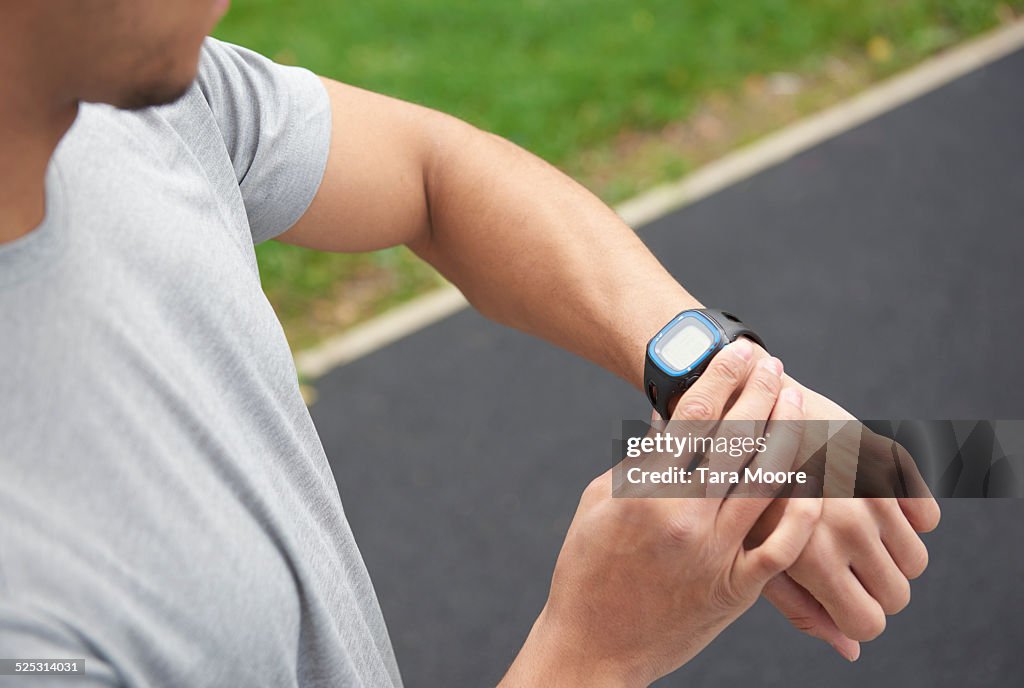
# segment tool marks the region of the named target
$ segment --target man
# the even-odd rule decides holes
[[[227,7],[224,0],[159,3],[153,0],[29,3],[2,0],[0,135],[0,393],[5,401],[0,423],[0,657],[86,657],[88,673],[80,685],[393,685],[401,682],[374,593],[345,519],[327,462],[300,396],[286,340],[260,289],[252,245],[269,238],[330,251],[366,251],[404,243],[447,275],[481,312],[585,356],[639,387],[647,339],[679,311],[698,305],[613,213],[570,179],[510,143],[441,114],[274,64],[252,52],[204,38]],[[812,533],[791,525],[817,520],[797,499],[765,542],[786,545],[752,569],[745,586],[701,628],[721,628],[760,590],[800,628],[827,641],[850,660],[909,599],[909,580],[924,571],[928,555],[917,534],[938,523],[934,501],[828,500]],[[753,395],[762,418],[778,406],[810,419],[849,418],[840,408],[781,374],[781,365],[759,348],[743,342],[715,358],[720,375],[688,392],[676,413],[681,419],[722,418],[732,391]],[[577,614],[543,614],[508,679],[553,685],[573,677],[552,677],[550,666],[567,666],[615,679],[624,663],[573,654],[570,648],[607,632],[610,616],[570,632],[562,621]],[[574,583],[589,565],[572,544],[615,529],[622,504],[609,505],[607,484],[598,482],[581,504],[580,537],[567,541],[548,606],[589,608]],[[677,666],[708,640],[694,630],[685,650],[658,656],[660,642],[636,648],[630,675],[650,679]],[[697,514],[700,528],[672,529],[688,546],[716,520]],[[671,518],[651,508],[640,519],[658,533]],[[728,519],[731,547],[751,515]],[[718,570],[719,558],[691,571],[697,580]]]

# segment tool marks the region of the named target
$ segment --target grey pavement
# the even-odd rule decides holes
[[[1024,303],[1020,285],[1024,238],[1024,54],[1020,51],[645,228],[640,235],[683,283],[705,303],[734,310],[755,325],[794,376],[864,418],[1024,418]],[[639,392],[584,361],[466,311],[331,373],[316,383],[321,397],[312,409],[358,541],[372,576],[408,686],[491,686],[501,677],[543,604],[555,557],[583,486],[611,464],[611,432],[616,419],[649,417],[649,409]],[[865,651],[857,665],[848,665],[824,645],[794,632],[771,607],[761,602],[687,666],[658,685],[717,686],[752,678],[755,685],[818,686],[1020,686],[1024,672],[1024,502],[1017,500],[946,500],[941,528],[927,537],[933,563],[913,589],[913,601]]]

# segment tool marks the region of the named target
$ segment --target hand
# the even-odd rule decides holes
[[[789,499],[775,528],[757,548],[744,549],[744,538],[774,498],[766,490],[749,497],[663,498],[613,498],[611,470],[595,480],[584,493],[557,562],[548,600],[502,686],[645,685],[682,665],[706,646],[717,634],[753,604],[767,582],[792,565],[811,536],[821,511],[821,498]],[[781,364],[772,358],[767,365],[755,365],[749,342],[727,346],[680,403],[672,419],[699,423],[714,422],[735,392],[739,395],[724,418],[731,421],[769,418],[769,429],[778,428],[768,450],[755,455],[752,465],[776,471],[792,465],[802,437],[801,393],[795,389],[781,393]],[[750,457],[737,460],[741,467]]]
[[[886,615],[895,614],[905,607],[910,597],[909,581],[924,572],[928,562],[928,551],[917,534],[936,528],[940,515],[938,506],[933,499],[920,497],[896,499],[826,498],[819,525],[805,549],[793,566],[766,586],[764,596],[800,630],[831,644],[840,655],[853,662],[860,656],[859,642],[874,639],[885,629]],[[804,389],[806,420],[853,420],[852,416],[832,401]],[[781,501],[766,513],[754,532],[762,536],[771,530],[771,523],[782,505]]]

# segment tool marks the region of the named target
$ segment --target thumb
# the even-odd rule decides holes
[[[763,596],[784,615],[793,626],[802,632],[830,644],[839,654],[849,661],[856,661],[860,655],[860,644],[842,633],[823,606],[804,588],[797,583],[785,573],[780,573],[768,582],[762,592]]]

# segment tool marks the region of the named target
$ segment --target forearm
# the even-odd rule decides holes
[[[405,243],[457,285],[477,308],[492,318],[545,339],[593,361],[637,386],[641,386],[645,343],[678,311],[700,305],[661,265],[619,217],[591,193],[559,171],[511,143],[441,113],[324,79],[332,107],[332,134],[328,162],[317,195],[302,219],[278,240],[325,251],[369,251]]]
[[[459,287],[478,310],[498,321],[543,338],[602,366],[640,387],[646,340],[678,311],[701,305],[669,274],[634,233],[611,209],[576,182],[536,157],[505,140],[455,122],[447,122],[442,144],[436,147],[425,172],[431,231],[409,245]]]

